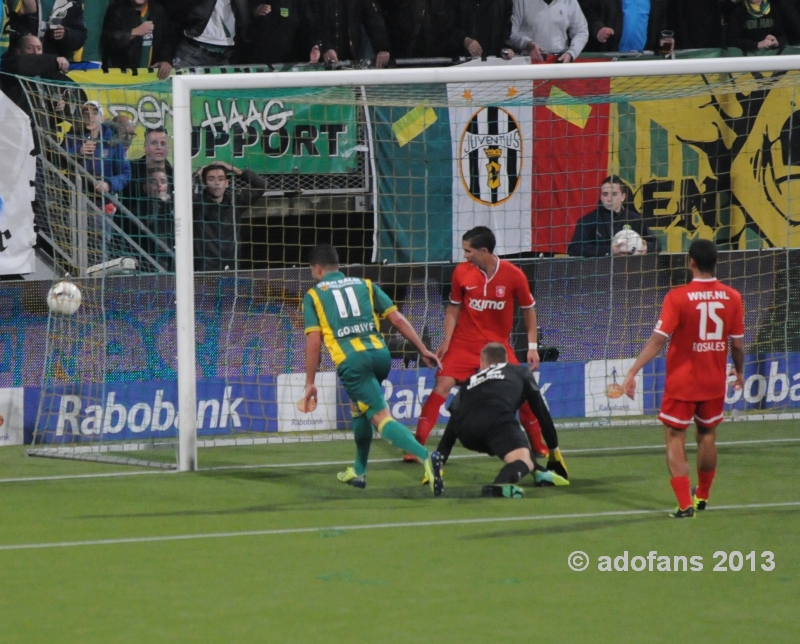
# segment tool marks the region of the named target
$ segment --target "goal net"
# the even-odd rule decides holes
[[[131,450],[162,444],[177,445],[181,469],[197,467],[196,446],[345,438],[350,408],[326,353],[317,380],[319,404],[312,413],[301,412],[305,357],[301,298],[312,283],[306,260],[309,248],[324,241],[337,247],[346,273],[376,280],[432,348],[444,339],[443,316],[453,268],[462,259],[461,236],[471,227],[487,224],[498,238],[495,253],[523,269],[535,295],[541,334],[539,384],[558,426],[654,422],[663,390],[664,356],[643,370],[634,400],[621,395],[622,379],[654,327],[665,292],[687,280],[686,249],[697,238],[714,239],[721,252],[717,276],[743,293],[747,313],[745,390],[728,390],[726,413],[735,418],[793,413],[800,400],[798,296],[800,206],[794,196],[800,145],[794,118],[798,77],[794,57],[653,62],[585,62],[568,66],[474,63],[448,69],[199,75],[177,76],[168,95],[163,85],[115,87],[115,93],[85,85],[62,100],[76,113],[100,103],[106,120],[129,104],[136,136],[127,156],[144,155],[149,138],[166,138],[171,146],[163,178],[144,163],[144,188],[128,201],[111,193],[87,195],[87,162],[59,131],[42,144],[41,190],[49,237],[66,254],[84,298],[78,314],[52,317],[34,440],[43,448],[79,447],[72,453]],[[394,369],[383,386],[391,413],[413,427],[435,378],[393,330],[386,328]],[[602,233],[603,212],[622,211],[633,254],[614,254],[610,234]],[[136,260],[132,274],[87,276],[85,268],[123,258]],[[29,93],[36,117],[49,119],[51,107],[36,110],[53,86],[31,82]],[[510,342],[523,360],[528,338],[518,313]],[[602,189],[610,175],[616,190],[606,208]]]

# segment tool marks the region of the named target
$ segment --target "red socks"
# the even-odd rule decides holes
[[[418,423],[415,436],[417,440],[421,445],[425,445],[428,438],[439,417],[439,411],[446,398],[440,395],[435,392],[431,392],[424,404],[421,413]]]
[[[717,470],[705,471],[698,470],[698,484],[696,494],[697,498],[705,500],[709,498],[710,489]]]
[[[680,509],[684,510],[692,506],[690,478],[687,476],[683,476],[681,477],[673,477],[670,482],[675,494]]]
[[[547,455],[549,451],[545,443],[543,442],[541,428],[538,421],[527,402],[520,408],[519,414],[521,423],[525,431],[529,438],[533,451],[540,455]]]

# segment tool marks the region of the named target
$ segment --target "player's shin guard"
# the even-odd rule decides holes
[[[366,473],[367,465],[373,434],[372,426],[365,414],[353,415],[352,423],[354,438],[356,446],[356,459],[354,465],[354,469],[357,475],[361,476]]]
[[[496,477],[493,483],[494,485],[511,484],[517,483],[530,472],[528,467],[521,459],[510,463],[505,464]]]
[[[679,507],[682,511],[692,506],[691,489],[690,481],[688,476],[682,476],[678,477],[673,477],[670,482],[678,502]]]
[[[706,471],[698,470],[698,485],[695,494],[698,499],[708,500],[712,483],[716,473],[716,470]]]
[[[542,438],[542,431],[538,420],[526,402],[519,410],[520,420],[531,444],[532,449],[535,453],[543,456],[547,455],[549,451]]]
[[[382,434],[383,438],[389,441],[393,446],[413,455],[420,459],[420,461],[425,461],[428,457],[428,452],[414,437],[407,428],[392,418],[387,418],[382,421],[378,427],[378,431]]]
[[[422,408],[416,431],[415,437],[421,445],[425,445],[429,436],[439,417],[439,411],[446,398],[433,391],[428,397]]]

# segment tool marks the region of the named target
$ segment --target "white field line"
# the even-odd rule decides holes
[[[177,474],[177,470],[137,470],[131,471],[104,473],[10,478],[0,479],[0,484],[7,483],[104,478],[145,475],[172,474]],[[335,461],[325,461],[271,464],[234,465],[199,468],[201,472],[233,470],[298,468],[352,465],[352,460],[339,460]],[[599,453],[632,451],[663,450],[664,444],[612,447],[599,447],[562,450],[563,453],[573,455]],[[717,447],[800,442],[800,437],[796,438],[760,439],[734,441],[717,441]],[[472,454],[453,454],[450,459],[489,458],[483,454],[476,453]],[[385,458],[383,459],[371,459],[370,464],[399,462],[399,458]],[[696,449],[696,445],[687,443],[687,450]]]
[[[77,541],[0,545],[0,551],[42,549],[129,544],[208,539],[221,539],[260,536],[275,536],[314,533],[335,532],[352,532],[356,531],[465,525],[492,524],[510,522],[551,521],[611,517],[666,514],[675,508],[655,510],[627,510],[600,512],[480,518],[350,525],[326,526],[230,532],[206,533]],[[800,507],[800,501],[713,506],[704,511],[757,510],[787,507]]]

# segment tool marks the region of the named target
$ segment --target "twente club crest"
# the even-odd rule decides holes
[[[501,107],[484,107],[474,113],[462,134],[459,146],[459,159],[461,179],[470,197],[483,204],[491,206],[499,205],[511,197],[520,185],[523,153],[523,141],[518,121],[511,113]]]

